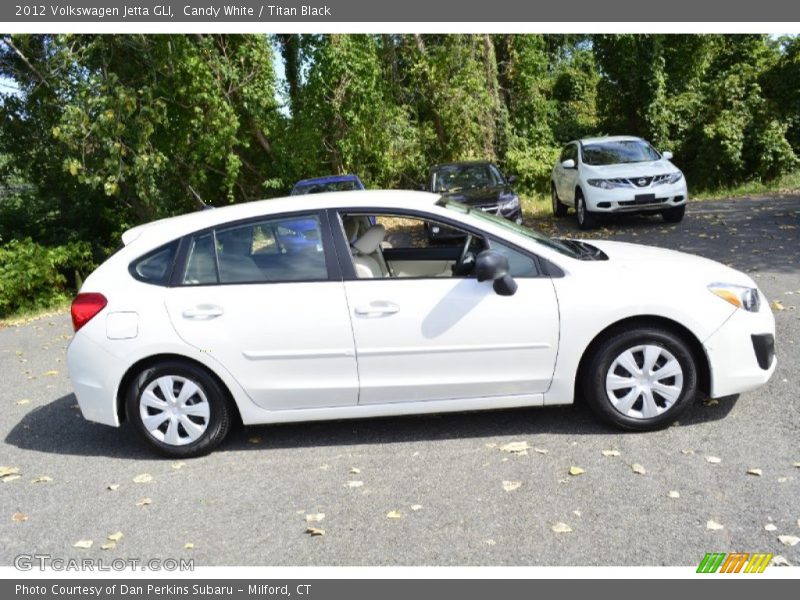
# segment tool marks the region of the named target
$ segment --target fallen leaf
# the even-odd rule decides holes
[[[793,465],[795,468],[800,468],[800,461],[796,462],[794,462]]]
[[[192,542],[189,542],[185,543],[183,548],[186,550],[189,550],[194,549],[194,545]]]
[[[30,399],[24,398],[25,399],[21,399],[16,402],[17,405],[26,405],[30,403],[31,401]]]
[[[19,512],[15,512],[12,516],[12,521],[17,522],[23,522],[28,520],[28,516],[26,514]]]
[[[353,467],[350,471],[351,474],[359,474],[361,473],[361,469]]]
[[[182,469],[187,463],[180,461],[178,462],[172,463],[171,468],[177,470]]]
[[[779,535],[778,540],[783,544],[789,546],[794,546],[800,543],[800,537],[795,536],[791,535]]]
[[[777,530],[777,526],[776,525],[772,523],[769,523],[765,525],[764,528],[766,531],[775,531]]]
[[[323,529],[312,527],[308,527],[304,532],[310,534],[311,537],[320,536],[324,536],[325,534],[325,530]]]
[[[2,478],[2,480],[4,483],[13,481],[21,478],[21,476],[19,475],[11,474],[13,475],[8,475]]]
[[[723,525],[712,520],[708,520],[706,524],[706,529],[708,530],[715,531],[724,529]]]
[[[773,311],[775,312],[779,312],[785,310],[785,308],[783,304],[778,300],[774,300],[770,305]]]
[[[641,464],[635,463],[631,465],[631,468],[634,473],[642,475],[646,474],[646,470]]]
[[[418,504],[413,504],[415,505],[411,505],[410,508],[413,511],[418,511],[422,509],[423,507],[422,505]]]
[[[111,491],[115,491],[119,489],[120,485],[121,484],[110,484],[107,486],[107,490]]]
[[[601,454],[606,457],[617,457],[621,455],[621,453],[617,450],[609,449],[607,450],[603,450],[602,449]]]
[[[569,470],[569,474],[572,476],[578,476],[585,473],[585,469],[582,468],[577,466],[571,466]]]
[[[74,549],[75,548],[84,549],[88,549],[92,547],[93,543],[93,540],[80,540],[73,544]]]
[[[747,470],[747,474],[748,474],[760,477],[763,473],[761,469],[757,468],[752,468]]]
[[[581,517],[582,515],[581,511],[579,510],[573,510],[573,515],[574,513],[577,517]]]
[[[152,504],[152,499],[148,497],[145,497],[141,498],[137,501],[136,506],[140,506],[141,507],[146,506]]]
[[[494,546],[496,545],[496,541],[493,539],[486,539],[488,540],[484,540],[484,544],[488,545],[489,546]]]
[[[788,481],[790,479],[787,477],[778,477],[777,480],[780,483],[784,483]]]
[[[52,482],[53,478],[49,476],[39,476],[31,481],[31,483],[43,483]]]
[[[325,519],[325,513],[317,513],[315,514],[307,514],[305,518],[306,522],[319,522]]]
[[[262,439],[260,436],[252,436],[247,439],[248,443],[253,444],[257,444],[261,443]]]
[[[682,454],[687,455],[691,455],[695,453],[694,449],[687,448],[681,450]]]
[[[399,519],[403,517],[402,513],[399,511],[394,510],[386,514],[386,517],[390,519]]]
[[[107,539],[114,542],[118,542],[119,541],[124,537],[122,532],[118,531],[118,532],[111,534],[107,536]]]
[[[715,398],[706,398],[703,402],[706,407],[710,407],[715,406],[719,404],[719,400]]]
[[[518,489],[521,485],[521,481],[503,481],[502,484],[503,489],[507,492],[510,492]]]
[[[775,555],[772,559],[770,563],[771,566],[776,566],[780,567],[787,566],[791,566],[791,563],[784,557],[780,555]]]
[[[536,453],[545,455],[549,453],[549,450],[548,450],[544,448],[534,447],[533,449]]]
[[[59,371],[57,370],[50,370],[43,373],[43,376],[57,376],[59,373]]]
[[[504,445],[500,447],[501,451],[519,455],[527,455],[530,447],[526,441],[520,442],[511,442]]]
[[[571,527],[567,524],[562,522],[556,522],[551,528],[553,532],[558,533],[568,533],[573,531]]]
[[[322,464],[324,465],[320,465],[319,468],[320,470],[324,470],[325,471],[329,469],[329,465],[327,464]]]
[[[153,481],[153,476],[147,473],[143,473],[133,478],[133,482],[136,483],[148,483]]]
[[[364,485],[362,481],[348,481],[346,485],[347,487],[354,488],[362,487]]]
[[[0,478],[4,478],[11,475],[19,474],[20,472],[19,468],[16,467],[0,466]]]
[[[104,550],[111,550],[116,549],[116,542],[112,541],[108,542],[101,545],[101,549]]]
[[[708,463],[714,464],[718,464],[721,463],[721,458],[714,456],[706,456],[705,459]]]
[[[671,498],[675,499],[680,498],[680,494],[679,491],[675,490],[672,490],[668,492],[668,497]]]

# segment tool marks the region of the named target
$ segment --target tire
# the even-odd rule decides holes
[[[678,223],[682,221],[685,213],[686,206],[685,204],[680,206],[670,208],[665,210],[661,213],[663,218],[665,222],[670,223]]]
[[[595,229],[598,225],[598,220],[596,215],[592,212],[588,210],[582,191],[578,188],[575,193],[575,207],[579,226],[581,230],[588,230]]]
[[[644,431],[660,429],[674,422],[690,406],[697,394],[698,370],[693,353],[684,340],[668,330],[654,327],[645,327],[631,330],[620,330],[600,342],[591,355],[582,374],[581,385],[584,397],[592,410],[604,421],[622,429]],[[648,359],[653,361],[656,370],[644,368]],[[658,377],[659,372],[668,367],[665,376]],[[655,374],[648,378],[647,372]]]
[[[132,380],[126,395],[126,408],[128,419],[137,431],[150,446],[162,455],[183,458],[200,456],[208,453],[221,443],[230,429],[233,415],[226,391],[216,379],[203,369],[187,362],[173,361],[164,361],[146,369]],[[171,392],[171,398],[165,398],[165,388]],[[144,422],[148,416],[155,417],[148,423]],[[184,391],[189,395],[182,399]],[[186,388],[189,383],[195,388]]]
[[[568,207],[561,202],[558,196],[555,184],[551,183],[551,198],[552,208],[554,216],[559,217],[564,217],[567,215]]]

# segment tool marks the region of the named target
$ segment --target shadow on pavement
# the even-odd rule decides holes
[[[227,450],[254,450],[400,443],[500,436],[530,436],[538,434],[606,435],[620,432],[597,421],[589,410],[580,403],[572,406],[514,409],[465,413],[253,426],[234,429],[222,447]],[[82,418],[74,395],[70,394],[29,412],[7,435],[5,442],[18,448],[48,453],[130,459],[151,459],[155,456],[131,427],[125,425],[120,429],[91,423]],[[698,400],[681,420],[681,427],[723,419],[735,405],[736,397],[720,399],[718,404],[707,406]],[[257,435],[264,440],[259,444],[248,443],[248,438]],[[631,433],[627,435],[649,435]]]

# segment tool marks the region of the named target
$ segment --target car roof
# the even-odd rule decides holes
[[[609,142],[632,141],[644,141],[642,137],[632,136],[619,135],[617,136],[609,136],[593,137],[583,138],[577,141],[582,144]]]
[[[345,174],[343,175],[333,175],[304,179],[299,181],[294,184],[294,187],[317,184],[334,183],[350,181],[361,181],[355,174]]]
[[[263,216],[307,210],[311,211],[324,209],[344,207],[353,208],[418,208],[423,209],[433,207],[440,198],[440,194],[402,190],[358,190],[354,191],[328,192],[303,196],[289,196],[230,205],[224,207],[194,212],[167,218],[137,226],[124,232],[121,240],[126,245],[143,235],[152,240],[158,239],[163,243],[203,229],[237,221]]]

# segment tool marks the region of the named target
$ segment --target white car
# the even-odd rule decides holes
[[[683,219],[688,195],[686,181],[681,171],[670,162],[671,152],[658,153],[647,141],[640,138],[627,136],[610,137],[589,138],[571,142],[565,146],[551,176],[551,199],[554,216],[565,216],[569,207],[574,207],[580,228],[586,230],[597,227],[599,214],[642,212],[659,212],[667,222],[676,223]]]
[[[766,300],[748,276],[711,260],[667,250],[608,241],[553,240],[494,215],[428,193],[359,191],[260,201],[170,218],[137,227],[123,234],[124,246],[88,277],[71,307],[76,333],[68,349],[68,367],[82,413],[86,419],[117,427],[126,419],[156,450],[171,456],[197,456],[219,444],[234,421],[259,424],[567,404],[581,394],[602,419],[627,429],[650,430],[670,424],[689,406],[699,389],[717,398],[747,391],[764,384],[775,370],[773,316]],[[424,231],[434,223],[464,232],[462,237],[430,245]]]

